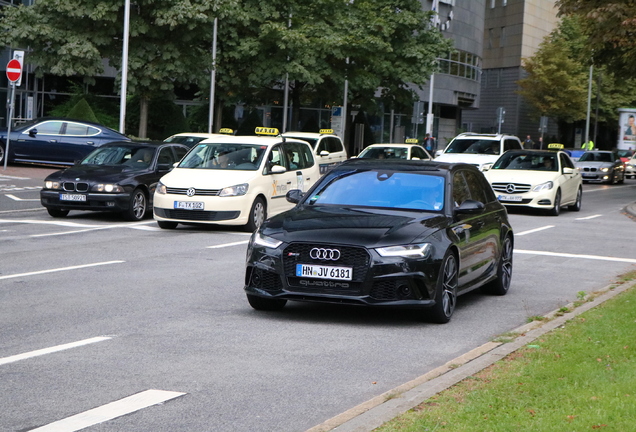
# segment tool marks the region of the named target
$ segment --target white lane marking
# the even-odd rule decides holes
[[[632,187],[632,185],[627,184],[629,185],[616,186],[618,185],[612,185],[610,188],[610,185],[605,185],[605,187],[600,187],[592,189],[587,189],[583,191],[585,193],[603,191],[618,189],[628,187]]]
[[[32,220],[0,219],[0,223],[15,223],[49,225],[68,227],[72,227],[83,228],[78,230],[62,232],[40,234],[30,235],[30,237],[42,237],[62,235],[73,234],[97,230],[119,228],[128,228],[155,231],[159,230],[153,228],[144,226],[155,222],[153,220],[147,221],[142,221],[133,223],[100,225],[80,223],[68,221],[52,221]]]
[[[15,201],[29,201],[33,202],[36,201],[40,201],[40,199],[25,199],[17,197],[11,194],[5,194],[5,196]]]
[[[25,180],[29,180],[30,178],[23,177],[11,176],[2,174],[1,176],[0,174],[0,180],[7,179],[14,179]]]
[[[207,248],[213,249],[229,247],[239,245],[247,244],[250,241],[248,240],[244,241],[243,241],[228,243],[219,245],[209,246]]]
[[[105,225],[95,225],[83,224],[74,222],[66,221],[45,221],[39,220],[17,219],[0,219],[0,223],[12,223],[33,224],[52,225],[74,227],[101,227]]]
[[[0,358],[0,366],[3,365],[35,357],[70,349],[87,345],[112,339],[112,337],[95,337],[75,342],[64,344],[20,354],[2,358]]]
[[[576,220],[587,220],[597,218],[603,216],[600,214],[596,214],[598,215],[593,215],[585,217],[577,218],[574,219]]]
[[[632,263],[636,263],[636,259],[623,258],[600,256],[594,255],[576,254],[560,253],[541,251],[523,250],[519,250],[515,249],[514,253],[522,254],[539,255],[559,257],[574,258],[586,259],[607,261],[620,262]]]
[[[525,231],[518,233],[514,233],[515,236],[521,236],[537,232],[556,227],[552,225],[547,225],[549,226],[546,226],[538,228]]]
[[[56,272],[66,271],[86,268],[99,266],[106,265],[123,263],[126,261],[119,260],[114,261],[102,262],[82,265],[72,266],[60,268],[50,269],[25,273],[0,276],[0,280],[29,276],[37,275]]]
[[[187,393],[159,390],[147,390],[136,394],[78,414],[66,418],[32,430],[30,432],[73,432],[108,421],[140,410],[151,406],[160,404],[169,400],[185,395]]]

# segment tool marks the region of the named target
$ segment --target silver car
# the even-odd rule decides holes
[[[582,176],[583,182],[596,182],[613,184],[618,183],[623,183],[625,178],[625,168],[623,163],[616,153],[609,151],[588,151],[583,154],[575,164],[580,170]]]

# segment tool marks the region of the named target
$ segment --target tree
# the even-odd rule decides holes
[[[614,73],[626,77],[631,76],[636,65],[636,6],[633,0],[556,0],[561,15],[566,16],[570,15],[581,18],[582,28],[587,37],[587,45],[589,52],[593,54],[595,64],[609,66]]]

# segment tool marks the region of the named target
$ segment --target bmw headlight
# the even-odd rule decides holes
[[[375,249],[382,257],[397,257],[420,258],[427,258],[430,256],[432,249],[432,245],[429,243],[422,243],[418,244],[414,244],[393,246],[384,247]]]
[[[156,193],[164,195],[167,193],[167,189],[165,185],[161,182],[158,182],[157,186],[156,187]]]
[[[241,196],[246,194],[248,190],[249,184],[245,183],[246,184],[242,184],[228,187],[222,189],[219,194],[220,197],[233,196]]]
[[[610,171],[610,168],[608,167],[604,167],[600,169],[601,172],[605,172],[605,173]]]
[[[60,189],[61,187],[61,183],[56,181],[45,181],[45,188],[48,189]]]
[[[261,232],[256,232],[254,235],[254,243],[261,246],[274,249],[281,245],[283,242],[278,240],[271,237],[265,236],[260,233]]]
[[[552,189],[554,185],[552,181],[550,181],[534,186],[532,190],[532,191],[537,192],[543,191],[544,190],[548,190]]]
[[[120,186],[116,184],[97,184],[92,187],[92,190],[96,192],[117,193],[124,192],[124,189]]]

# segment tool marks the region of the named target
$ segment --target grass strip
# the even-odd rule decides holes
[[[464,380],[376,430],[380,432],[475,431],[483,432],[536,431],[581,431],[596,430],[621,432],[636,430],[636,289],[632,288],[580,315],[560,327],[480,372]],[[622,283],[635,279],[636,272],[623,277]]]

